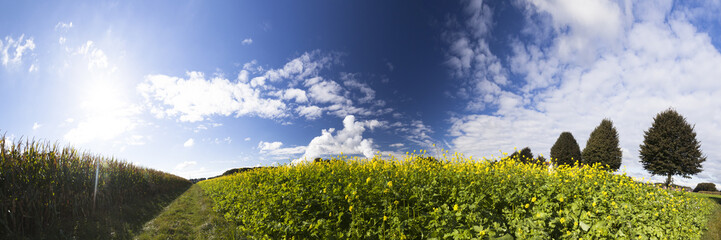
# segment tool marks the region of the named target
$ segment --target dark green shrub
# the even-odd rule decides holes
[[[693,192],[706,191],[717,191],[717,190],[714,183],[699,183],[693,190]]]

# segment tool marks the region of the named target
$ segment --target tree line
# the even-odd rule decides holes
[[[659,113],[654,117],[652,126],[644,132],[644,142],[640,144],[639,157],[644,168],[653,175],[659,175],[667,177],[664,185],[669,186],[672,182],[672,177],[678,175],[687,178],[702,171],[702,164],[706,159],[700,148],[701,144],[696,138],[694,127],[687,122],[685,118],[673,109],[668,109]],[[619,134],[610,119],[603,119],[599,125],[592,131],[585,147],[582,151],[574,137],[570,132],[562,132],[552,147],[550,152],[551,162],[555,165],[571,165],[575,164],[588,165],[600,164],[602,168],[613,172],[620,168],[622,161],[622,152],[619,146]],[[520,151],[513,153],[512,158],[518,159],[522,162],[542,164],[546,160],[541,156],[534,159],[530,149],[526,147]]]

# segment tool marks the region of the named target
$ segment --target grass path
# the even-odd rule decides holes
[[[717,208],[714,215],[709,219],[708,230],[704,236],[700,239],[707,240],[721,240],[721,195],[703,194],[697,193],[693,193],[694,196],[709,198],[717,203]]]
[[[145,224],[142,232],[134,239],[236,239],[233,235],[234,226],[224,220],[223,216],[213,211],[211,200],[205,196],[203,190],[198,185],[194,185],[174,201],[157,217]]]

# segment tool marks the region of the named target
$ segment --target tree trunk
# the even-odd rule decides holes
[[[672,176],[673,176],[672,174],[668,174],[667,179],[665,183],[666,187],[669,188],[672,181]]]

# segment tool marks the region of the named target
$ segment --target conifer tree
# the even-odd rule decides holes
[[[579,145],[573,136],[570,132],[563,132],[552,147],[550,152],[551,156],[551,160],[555,166],[563,165],[573,165],[576,161],[581,162],[582,158]]]
[[[653,123],[649,130],[644,132],[644,142],[640,146],[640,156],[643,167],[653,175],[661,175],[667,177],[665,184],[668,187],[672,182],[672,176],[677,175],[687,178],[702,171],[701,164],[707,159],[703,155],[700,149],[700,143],[696,138],[696,134],[693,127],[687,122],[685,118],[672,109],[668,109],[656,115]]]
[[[531,150],[529,147],[525,147],[519,152],[515,152],[509,157],[511,158],[515,158],[519,161],[523,163],[535,163],[535,158],[534,160],[533,155]]]
[[[622,153],[619,144],[619,140],[617,131],[610,119],[605,119],[591,132],[590,136],[582,153],[583,163],[587,165],[591,165],[599,163],[606,169],[614,171],[620,169],[622,158]]]

